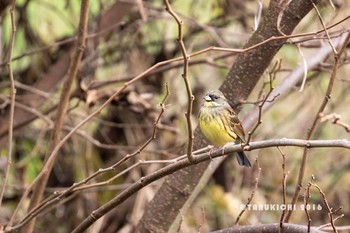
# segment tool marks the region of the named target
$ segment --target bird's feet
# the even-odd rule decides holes
[[[212,162],[213,160],[213,159],[211,155],[212,155],[212,152],[213,154],[216,150],[214,146],[213,149],[212,147],[209,151],[209,157]]]
[[[224,155],[225,153],[225,149],[226,145],[224,145],[224,146],[220,148],[216,148],[214,147],[209,150],[209,155],[211,162],[213,159],[211,155],[219,150],[221,150],[221,155]]]
[[[223,155],[225,155],[225,149],[228,144],[228,143],[224,145],[221,149],[222,156]]]

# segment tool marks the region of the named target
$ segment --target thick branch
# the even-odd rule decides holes
[[[183,170],[184,168],[193,169],[194,165],[186,159],[184,159],[160,169],[157,171],[140,179],[128,188],[126,189],[114,198],[99,208],[94,211],[73,231],[74,233],[83,232],[96,221],[114,208],[115,208],[122,203],[132,195],[144,187],[157,180],[163,177],[171,174],[179,170]],[[250,145],[245,147],[244,150],[254,150],[264,148],[280,146],[292,146],[309,148],[318,147],[338,147],[350,149],[350,141],[345,139],[341,140],[310,140],[288,139],[272,139],[270,140],[255,142],[251,142]],[[195,156],[195,163],[201,163],[223,155],[222,154],[221,150],[214,152],[209,152]],[[232,144],[225,146],[225,154],[231,154],[235,152],[243,150],[241,146],[233,143]],[[159,232],[158,228],[152,228],[149,232]],[[153,217],[157,218],[161,213],[158,213]],[[171,185],[168,182],[167,185]]]

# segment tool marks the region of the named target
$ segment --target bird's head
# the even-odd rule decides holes
[[[208,92],[207,92],[204,97],[205,102],[204,103],[203,105],[207,107],[213,107],[222,106],[227,104],[227,100],[221,91],[217,90],[213,90]]]

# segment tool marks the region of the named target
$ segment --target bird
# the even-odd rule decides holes
[[[204,96],[204,101],[199,111],[198,117],[199,121],[199,126],[201,130],[205,137],[211,141],[215,146],[220,146],[224,147],[227,143],[232,142],[236,143],[236,144],[245,142],[245,135],[243,127],[238,119],[237,115],[228,101],[224,95],[220,90],[213,90],[208,92]],[[237,152],[236,157],[240,166],[251,167],[251,163],[244,152],[240,151],[241,152]]]

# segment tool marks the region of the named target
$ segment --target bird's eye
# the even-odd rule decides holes
[[[218,96],[214,95],[210,95],[210,98],[213,100],[217,100],[218,98]]]

